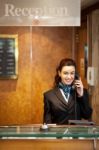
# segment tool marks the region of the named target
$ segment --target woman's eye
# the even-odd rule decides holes
[[[66,75],[68,75],[68,73],[66,72],[63,73]]]
[[[68,76],[69,75],[74,76],[75,74],[76,73],[72,73],[64,72],[63,74]]]
[[[71,75],[75,75],[75,73],[71,73]]]

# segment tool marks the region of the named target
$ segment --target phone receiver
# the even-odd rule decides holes
[[[75,77],[74,81],[72,85],[72,89],[75,90],[76,88],[75,83],[74,85],[75,80],[79,80],[79,78],[80,78],[78,73],[75,73]]]
[[[80,78],[78,73],[76,73],[75,76],[75,80],[79,80],[79,78]]]

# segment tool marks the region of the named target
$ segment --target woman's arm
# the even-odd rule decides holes
[[[89,104],[89,97],[88,93],[86,89],[84,89],[83,93],[84,91],[83,96],[79,97],[77,97],[77,100],[79,104],[82,118],[86,119],[90,119],[92,114],[92,109]]]
[[[50,103],[45,93],[44,96],[44,110],[43,123],[49,124],[52,123],[51,116]]]

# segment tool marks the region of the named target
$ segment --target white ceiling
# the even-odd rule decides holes
[[[96,3],[97,2],[99,2],[99,0],[81,0],[81,5],[82,9],[83,9]]]

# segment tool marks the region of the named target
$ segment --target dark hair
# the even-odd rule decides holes
[[[69,58],[65,58],[61,60],[57,68],[56,69],[56,73],[54,81],[54,87],[57,87],[59,83],[61,80],[61,78],[59,76],[58,71],[61,71],[64,66],[74,66],[76,71],[76,64],[74,60]]]

